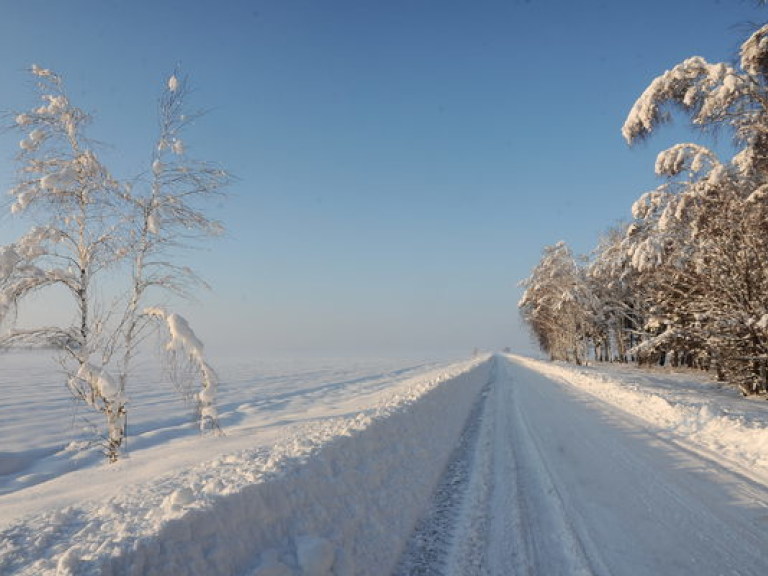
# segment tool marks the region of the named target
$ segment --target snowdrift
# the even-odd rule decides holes
[[[229,454],[133,488],[110,498],[67,506],[21,521],[0,532],[0,574],[189,574],[308,575],[333,573],[345,575],[386,574],[392,570],[405,542],[426,506],[480,390],[489,379],[494,360],[485,358],[457,364],[434,375],[413,379],[379,404],[350,417],[313,422],[269,449],[263,447]]]

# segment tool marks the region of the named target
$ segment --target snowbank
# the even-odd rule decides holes
[[[255,576],[302,574],[385,574],[391,571],[404,543],[426,505],[478,393],[489,377],[493,360],[475,360],[455,365],[429,377],[422,376],[397,387],[398,391],[375,406],[353,415],[311,423],[270,449],[262,448],[221,455],[216,459],[123,491],[118,496],[68,506],[26,519],[0,532],[0,571],[4,574],[249,574]]]
[[[763,399],[743,399],[735,390],[718,389],[715,385],[694,382],[691,376],[675,377],[669,374],[662,375],[638,370],[622,370],[607,366],[581,368],[515,356],[509,356],[515,361],[550,377],[575,387],[644,421],[665,438],[684,444],[691,449],[707,454],[717,461],[727,460],[750,475],[768,481],[768,407]]]

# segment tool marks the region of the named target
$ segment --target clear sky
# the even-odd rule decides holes
[[[115,175],[128,176],[145,169],[155,133],[155,103],[161,85],[178,64],[195,87],[191,105],[210,110],[187,138],[193,155],[220,162],[238,178],[226,203],[212,210],[227,225],[228,233],[191,261],[214,289],[182,308],[210,349],[234,348],[260,357],[274,353],[409,354],[530,346],[518,320],[519,281],[528,275],[545,245],[564,239],[576,252],[587,253],[607,228],[628,216],[632,201],[657,184],[652,167],[656,153],[674,142],[692,139],[683,128],[667,129],[641,146],[629,150],[619,132],[631,104],[653,78],[691,54],[714,61],[733,61],[743,38],[768,17],[768,10],[746,0],[559,1],[547,0],[273,0],[232,1],[0,0],[0,110],[20,110],[35,103],[26,69],[33,63],[53,69],[65,78],[73,101],[96,116],[90,135],[106,143],[105,153]],[[10,188],[17,142],[7,135],[0,137],[0,186]],[[3,217],[0,243],[12,242],[20,228],[8,217]],[[62,304],[39,298],[37,313]]]

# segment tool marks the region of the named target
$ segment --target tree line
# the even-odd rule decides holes
[[[651,135],[659,126],[671,120],[673,111],[683,111],[696,131],[728,133],[733,139],[733,156],[723,160],[712,150],[694,143],[680,143],[658,154],[654,171],[665,179],[659,187],[640,196],[632,207],[632,221],[607,232],[589,257],[576,257],[563,241],[548,247],[526,281],[518,308],[540,347],[554,359],[582,363],[591,359],[695,367],[716,371],[718,378],[739,387],[745,395],[767,391],[768,375],[768,24],[751,34],[741,46],[738,64],[710,63],[700,57],[691,57],[655,78],[635,102],[621,130],[630,145]]]

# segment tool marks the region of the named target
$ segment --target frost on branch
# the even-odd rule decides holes
[[[756,189],[749,195],[745,201],[745,205],[765,205],[768,201],[768,184],[764,184]]]
[[[32,64],[31,69],[32,74],[39,77],[47,77],[56,76],[49,69],[45,69],[40,67],[36,64]]]
[[[727,118],[732,109],[742,104],[742,98],[750,91],[750,80],[725,63],[711,64],[701,57],[694,56],[677,65],[652,81],[633,106],[622,128],[622,134],[628,143],[647,135],[659,124],[670,120],[670,114],[661,109],[665,103],[675,103],[691,113],[694,124],[701,125]]]
[[[144,315],[151,318],[162,322],[167,330],[167,342],[165,346],[165,351],[170,361],[171,368],[170,372],[176,386],[186,397],[193,396],[196,401],[200,427],[201,431],[214,430],[219,430],[218,415],[215,403],[218,380],[214,371],[205,359],[203,351],[203,344],[196,335],[185,318],[177,313],[170,313],[161,308],[153,307],[144,310]],[[200,380],[200,390],[195,394],[191,392],[191,379],[196,374]]]
[[[620,232],[616,232],[594,252],[585,274],[562,274],[570,265],[553,266],[556,250],[548,249],[526,284],[526,292],[520,306],[543,351],[556,350],[563,359],[563,343],[589,343],[595,358],[612,358],[602,351],[614,349],[621,360],[715,369],[718,380],[731,382],[745,393],[768,392],[768,191],[768,26],[764,26],[743,43],[739,69],[724,63],[712,65],[700,57],[691,57],[654,79],[635,102],[621,131],[629,144],[651,133],[678,108],[699,132],[721,129],[732,137],[738,153],[722,163],[711,150],[694,143],[678,144],[658,155],[655,170],[666,181],[656,189],[641,196],[632,207],[633,221]],[[587,289],[582,291],[569,290],[581,280]],[[554,270],[560,270],[560,280],[551,285]]]
[[[768,25],[765,25],[751,35],[749,39],[741,46],[741,67],[750,74],[757,76],[765,76],[768,71]]]
[[[740,71],[725,63],[712,64],[697,55],[688,59],[654,79],[634,104],[622,128],[622,134],[629,144],[650,134],[659,124],[669,121],[671,117],[667,106],[677,106],[688,115],[694,127],[701,129],[727,128],[733,135],[737,144],[744,148],[735,156],[732,163],[738,174],[744,177],[760,177],[768,171],[768,61],[768,26],[762,26],[741,47]]]
[[[29,294],[46,286],[54,284],[62,284],[67,287],[72,287],[72,279],[66,270],[47,266],[42,262],[50,253],[52,247],[62,240],[58,230],[48,227],[40,226],[33,228],[15,243],[0,247],[0,323],[8,319],[19,301]],[[9,345],[20,343],[46,345],[60,341],[61,330],[48,329],[33,331],[41,338],[36,342],[32,341],[31,332],[27,332],[21,340],[14,331],[0,339],[0,345]],[[52,331],[50,339],[46,334]]]
[[[107,445],[105,451],[111,462],[116,461],[126,432],[126,402],[121,388],[108,371],[86,362],[81,365],[76,374],[69,378],[68,386],[73,395],[88,405],[106,416],[108,430]]]
[[[190,285],[206,285],[190,268],[173,263],[173,252],[192,247],[195,243],[222,232],[221,224],[209,217],[203,208],[211,199],[222,196],[222,188],[230,181],[227,173],[209,162],[196,160],[187,154],[184,133],[190,121],[200,115],[186,113],[187,79],[176,72],[167,79],[159,103],[159,132],[147,172],[124,193],[133,205],[130,223],[133,242],[131,292],[121,322],[122,329],[116,339],[122,340],[123,357],[120,378],[126,382],[147,318],[158,320],[162,330],[168,334],[168,345],[164,348],[169,361],[170,374],[180,393],[187,398],[195,397],[202,429],[218,429],[215,405],[216,375],[204,358],[202,345],[183,317],[155,307],[147,292],[158,290],[188,298]],[[192,384],[199,379],[203,385],[199,392],[193,393]]]
[[[203,284],[189,268],[174,263],[175,252],[220,231],[222,226],[205,213],[205,201],[220,195],[229,178],[223,170],[207,162],[195,160],[188,155],[182,133],[192,117],[183,111],[187,80],[174,74],[166,80],[160,103],[160,134],[145,174],[133,179],[130,185],[113,180],[83,131],[91,117],[72,103],[59,76],[34,64],[30,70],[37,89],[38,101],[27,110],[11,114],[8,129],[18,133],[17,178],[11,193],[10,211],[30,221],[33,227],[15,243],[0,248],[0,324],[8,325],[8,332],[0,336],[0,347],[42,345],[58,349],[69,389],[76,398],[107,417],[107,458],[116,461],[127,432],[125,395],[147,323],[147,292],[164,291],[184,297],[195,283]],[[148,316],[161,320],[169,335],[167,354],[174,363],[179,389],[196,398],[202,429],[218,429],[215,405],[216,375],[204,359],[202,345],[182,317],[156,310]],[[19,330],[15,325],[19,300],[50,285],[61,285],[69,294],[73,321],[62,326]],[[99,289],[99,280],[108,276],[113,280],[127,280],[127,289],[119,287],[109,303]],[[199,380],[202,384],[199,392],[192,394],[190,384]]]
[[[20,148],[25,151],[35,151],[45,139],[46,135],[44,131],[38,128],[36,128],[29,133],[19,144]]]
[[[586,360],[585,340],[575,337],[578,327],[589,325],[593,317],[593,295],[565,242],[559,242],[553,246],[546,247],[540,262],[529,277],[520,284],[526,288],[518,306],[543,350],[549,353],[553,359],[571,360],[579,364]]]
[[[713,152],[707,148],[693,143],[678,144],[662,152],[657,157],[655,170],[658,175],[675,176],[687,170],[691,175],[702,172],[706,167],[711,170],[720,165],[719,161]]]
[[[672,195],[662,187],[658,189],[644,193],[632,206],[632,214],[634,218],[639,220],[646,219],[652,216],[660,213],[663,208],[667,205]]]
[[[663,264],[665,253],[665,247],[662,239],[655,236],[651,236],[632,246],[628,251],[631,261],[632,267],[639,272],[643,272],[655,269]]]
[[[714,153],[706,147],[691,143],[682,143],[674,146],[660,153],[657,158],[655,169],[657,174],[671,178],[685,174],[688,180],[680,187],[677,194],[669,196],[670,202],[676,205],[677,218],[681,218],[681,212],[690,205],[690,201],[696,198],[714,197],[734,183],[734,178],[741,174],[740,168],[732,163],[730,168],[722,164]],[[660,190],[666,190],[665,186]]]

